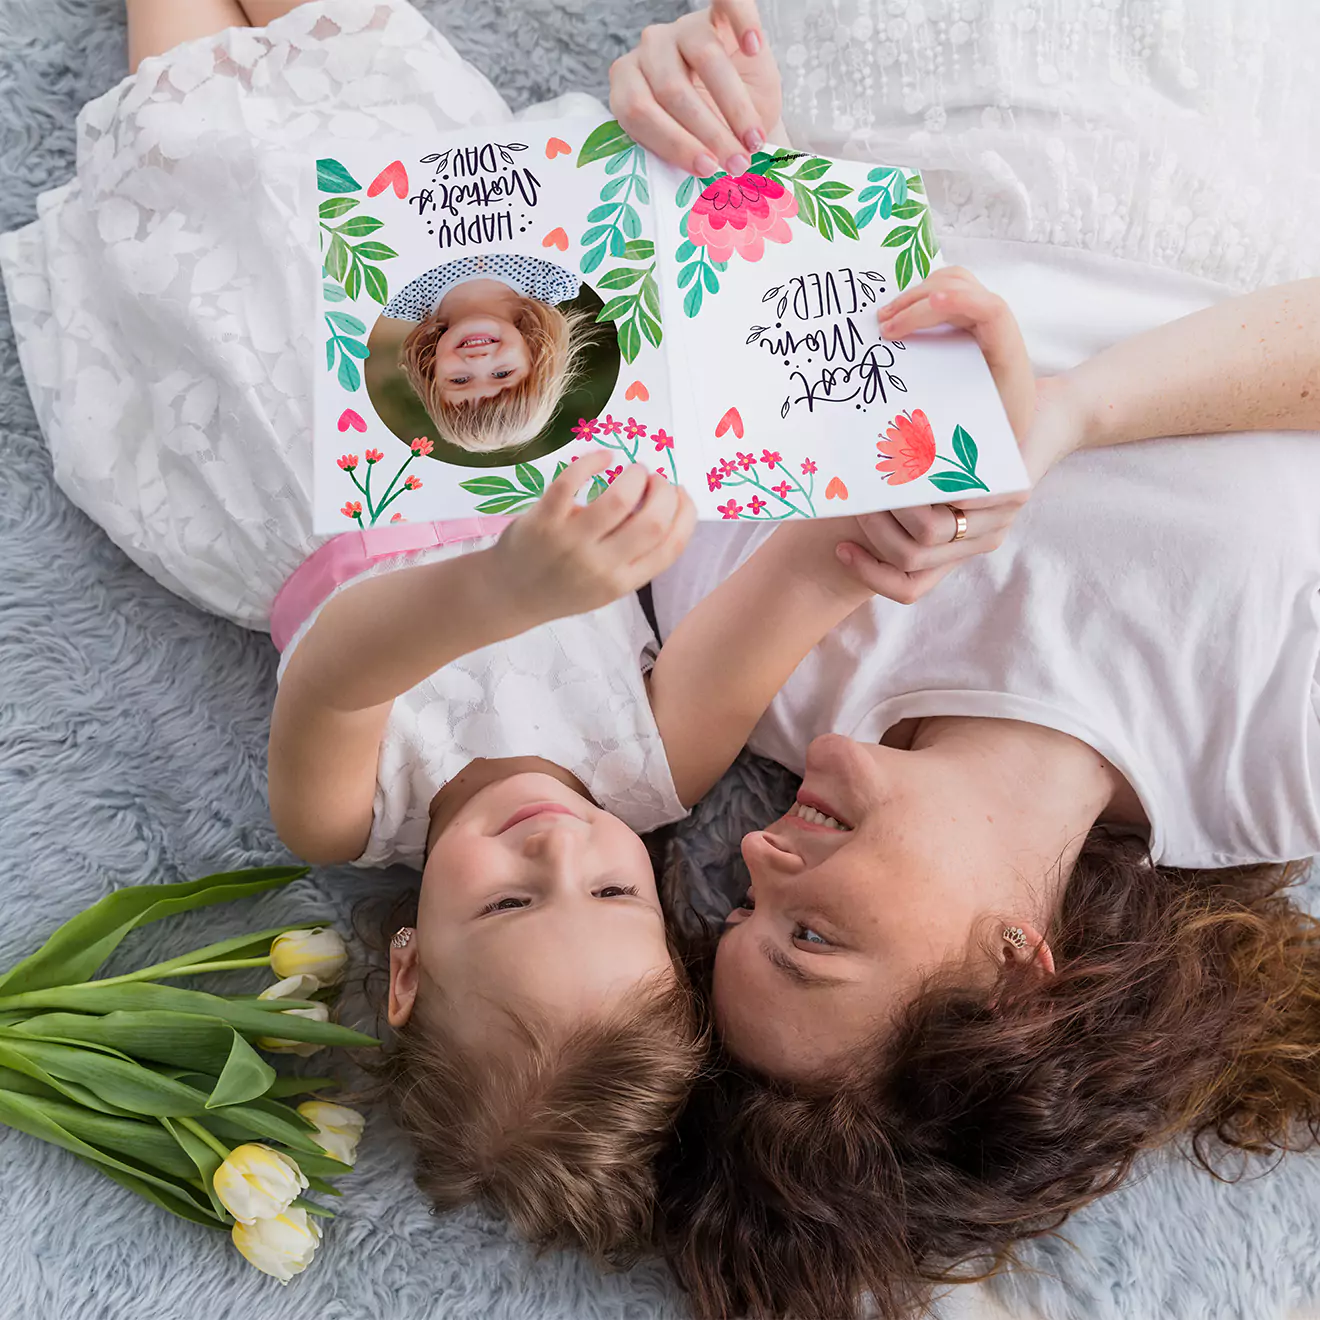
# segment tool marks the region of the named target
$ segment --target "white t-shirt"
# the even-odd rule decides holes
[[[1320,508],[1320,434],[1296,432],[1162,440],[1071,456],[1043,479],[1001,549],[963,564],[913,607],[879,599],[860,609],[812,652],[781,691],[749,740],[752,748],[800,774],[810,739],[830,730],[873,742],[908,716],[963,715],[1019,719],[1070,733],[1094,747],[1126,774],[1152,822],[1152,854],[1165,865],[1215,867],[1320,854]],[[949,259],[967,265],[1016,310],[1038,371],[1061,370],[1114,340],[1208,304],[1224,292],[1189,276],[1075,252],[989,240],[947,242]],[[770,533],[704,524],[678,564],[654,583],[661,637]]]
[[[640,833],[683,818],[687,813],[676,793],[661,738],[651,710],[645,680],[656,654],[655,640],[634,592],[600,609],[557,620],[466,655],[440,669],[395,700],[382,735],[370,838],[356,865],[375,867],[399,862],[422,869],[431,800],[439,789],[474,759],[538,755],[570,771],[587,787],[595,801]],[[362,579],[479,549],[494,542],[488,537],[383,560],[336,588],[328,600]],[[281,656],[279,678],[325,602],[298,629]]]

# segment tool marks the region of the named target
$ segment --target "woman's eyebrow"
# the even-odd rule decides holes
[[[839,984],[839,979],[807,971],[767,939],[761,942],[759,948],[771,965],[797,984],[808,987],[819,987]]]

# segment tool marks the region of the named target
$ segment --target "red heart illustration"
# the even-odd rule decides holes
[[[406,170],[402,162],[397,160],[382,170],[368,188],[367,192],[368,198],[374,198],[392,185],[397,196],[401,199],[406,198],[408,193],[408,180]]]
[[[630,401],[636,399],[643,401],[649,401],[649,390],[640,380],[636,380],[629,385],[625,393],[625,399]]]
[[[722,437],[731,427],[737,438],[742,439],[744,435],[744,424],[737,407],[731,407],[726,412],[717,425],[715,432],[716,439]]]
[[[562,251],[567,251],[569,239],[563,227],[558,227],[543,237],[542,246],[547,248],[553,246]]]
[[[359,432],[364,432],[368,429],[365,421],[354,409],[348,408],[343,411],[338,422],[338,431],[344,432],[351,428]]]
[[[845,501],[850,497],[847,486],[839,477],[834,476],[827,485],[825,494],[827,500],[838,498]]]
[[[557,137],[552,137],[547,141],[545,152],[547,159],[552,159],[561,154],[568,154],[571,150],[569,144]]]

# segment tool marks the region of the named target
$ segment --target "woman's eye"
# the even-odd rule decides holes
[[[749,911],[755,911],[755,898],[749,890],[738,903],[738,908]]]
[[[608,885],[596,891],[594,896],[604,898],[611,898],[626,895],[636,895],[638,891],[636,886]]]
[[[529,905],[529,899],[509,897],[493,901],[482,908],[482,915],[499,911],[504,911],[520,909]]]
[[[828,947],[830,942],[809,927],[798,925],[793,928],[793,939],[811,945]]]

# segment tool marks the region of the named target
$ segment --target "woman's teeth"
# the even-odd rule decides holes
[[[840,822],[833,817],[825,814],[814,808],[801,802],[796,802],[789,814],[811,823],[819,824],[841,832],[849,832],[851,827]]]

